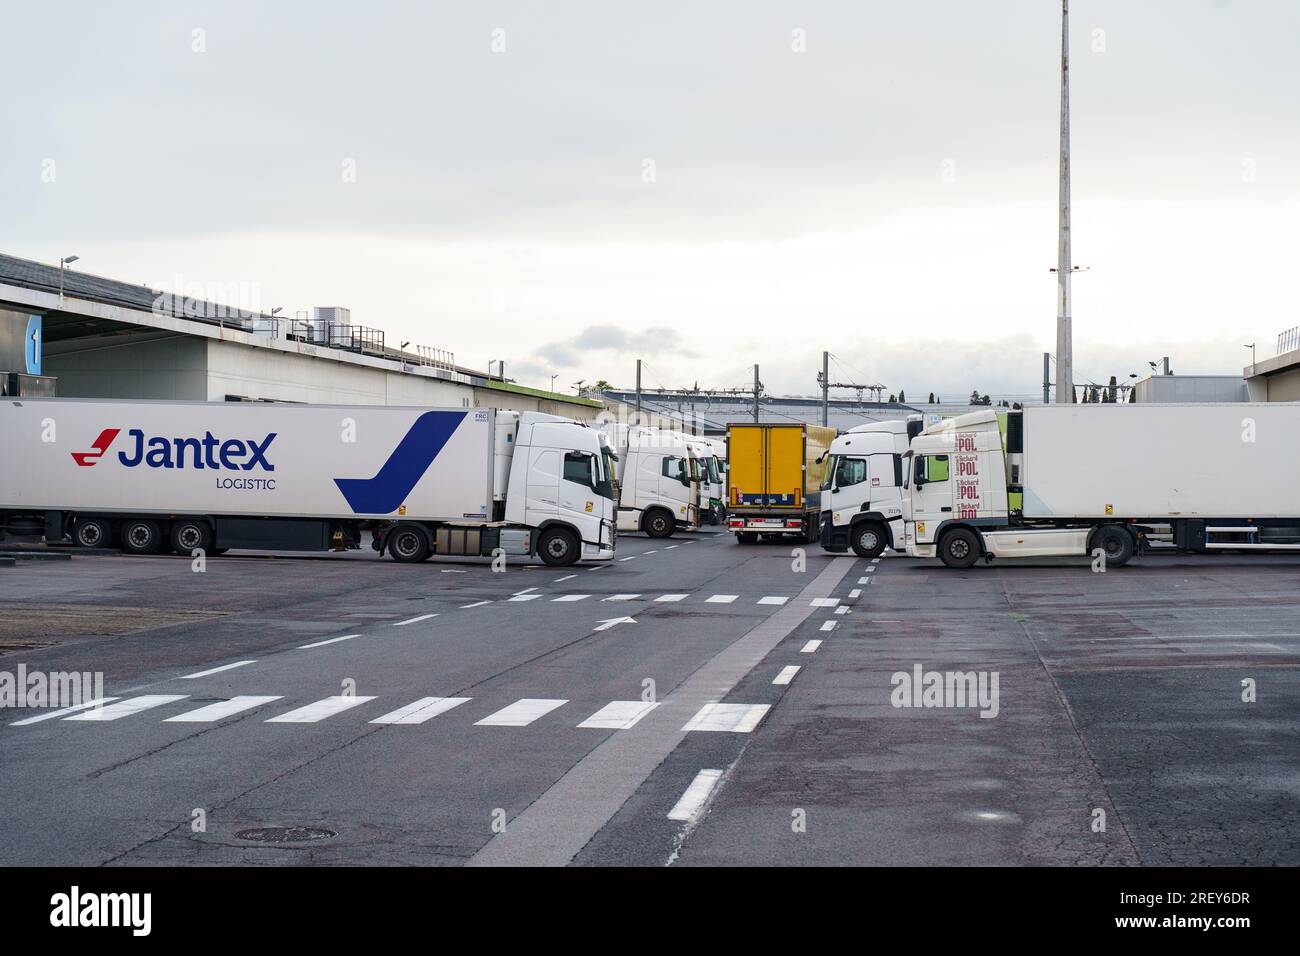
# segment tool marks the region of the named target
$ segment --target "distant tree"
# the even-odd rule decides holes
[[[897,402],[896,396],[891,392],[888,402],[892,404]]]
[[[1015,402],[1012,406],[1013,410],[1021,410],[1023,406],[1020,402]]]
[[[981,398],[978,390],[972,390],[969,402],[972,406],[981,404]]]
[[[612,384],[603,378],[598,380],[597,380],[593,387],[596,391],[601,392],[612,390],[613,388]]]
[[[1117,403],[1118,399],[1118,385],[1116,376],[1112,375],[1109,379],[1107,401],[1110,403]]]
[[[898,403],[906,403],[905,393],[902,389],[898,394]]]
[[[935,401],[938,405],[942,403],[942,399],[936,397]]]
[[[934,391],[929,393],[928,402],[930,404],[935,404],[936,400]]]

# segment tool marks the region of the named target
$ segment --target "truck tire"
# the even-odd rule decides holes
[[[431,544],[427,531],[421,526],[416,524],[400,524],[387,534],[387,549],[394,560],[400,563],[418,563],[430,556]]]
[[[956,528],[943,534],[938,543],[938,554],[945,566],[954,569],[968,569],[973,566],[980,556],[979,540],[974,532],[965,528]]]
[[[72,536],[74,543],[78,546],[88,548],[102,548],[109,547],[112,537],[110,525],[102,519],[97,518],[79,519],[73,530]]]
[[[754,532],[738,532],[736,535],[738,543],[744,545],[755,545],[758,541],[759,535]]]
[[[1107,567],[1122,567],[1133,557],[1135,550],[1135,541],[1128,529],[1120,525],[1110,524],[1098,528],[1093,535],[1089,555],[1096,549],[1102,549]]]
[[[538,541],[538,554],[546,565],[556,567],[569,566],[576,562],[580,555],[580,549],[577,541],[572,533],[562,528],[553,527],[545,530],[540,534]]]
[[[855,554],[861,558],[874,558],[880,556],[886,548],[886,533],[879,523],[871,521],[864,521],[852,527],[850,534],[850,544]]]
[[[122,524],[120,532],[120,541],[123,552],[136,555],[147,555],[156,554],[162,546],[162,535],[158,524],[152,520],[132,518]]]
[[[675,518],[667,511],[657,507],[646,512],[642,524],[644,530],[650,538],[670,538],[675,529]]]
[[[169,536],[172,550],[178,554],[189,556],[197,549],[207,554],[210,550],[213,538],[211,530],[206,522],[199,520],[187,520],[176,521],[171,527]]]

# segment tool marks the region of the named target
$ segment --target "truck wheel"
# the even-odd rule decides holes
[[[122,549],[125,553],[139,555],[148,555],[157,553],[162,545],[162,535],[157,523],[147,519],[128,519],[121,527],[120,537]]]
[[[979,542],[974,532],[964,528],[957,528],[944,534],[938,544],[939,557],[947,567],[955,569],[967,569],[974,565],[980,555]]]
[[[855,554],[862,558],[875,558],[882,554],[886,546],[886,539],[882,528],[876,523],[868,521],[860,524],[853,528],[850,537],[850,544]]]
[[[538,553],[546,565],[558,567],[571,565],[576,562],[579,556],[579,547],[573,535],[567,530],[560,528],[549,528],[542,532],[538,541]]]
[[[643,527],[648,536],[654,538],[666,538],[671,536],[675,529],[675,518],[667,512],[660,509],[654,509],[647,513],[643,521]]]
[[[107,522],[97,518],[79,520],[73,531],[73,539],[76,545],[87,548],[99,548],[108,547],[111,540],[111,529]]]
[[[736,536],[739,544],[746,545],[752,545],[757,543],[759,537],[757,533],[751,532],[738,532]]]
[[[187,556],[191,555],[195,549],[208,553],[212,542],[212,533],[206,522],[194,520],[183,520],[174,523],[171,528],[169,537],[172,549],[177,553]]]
[[[1102,550],[1107,566],[1120,567],[1128,563],[1134,554],[1135,544],[1133,537],[1127,529],[1119,525],[1111,524],[1100,527],[1094,534],[1089,553],[1098,548]]]
[[[411,524],[402,524],[390,531],[387,537],[388,551],[395,561],[402,563],[417,563],[426,559],[429,555],[431,548],[429,536],[422,526]]]

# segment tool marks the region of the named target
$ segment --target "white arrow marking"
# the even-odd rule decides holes
[[[607,630],[621,623],[629,623],[633,624],[637,623],[632,617],[620,617],[601,621],[592,631],[602,631]]]

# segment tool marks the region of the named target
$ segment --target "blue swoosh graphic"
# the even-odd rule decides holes
[[[335,478],[335,482],[354,514],[390,514],[402,504],[469,412],[430,411],[423,414],[416,420],[388,459],[373,478],[365,479]]]

